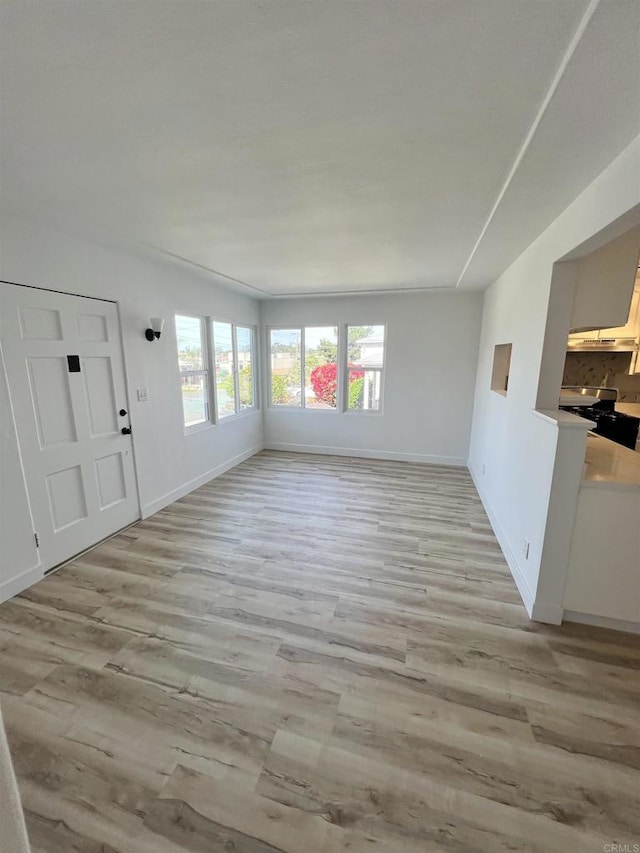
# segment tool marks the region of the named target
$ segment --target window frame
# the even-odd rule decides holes
[[[209,330],[209,318],[205,315],[183,312],[174,312],[174,329],[176,333],[176,354],[177,358],[180,400],[182,411],[183,428],[185,435],[200,431],[214,425],[214,406],[212,406],[211,361],[210,355],[211,349],[211,342]],[[180,365],[180,354],[177,335],[176,322],[178,317],[198,320],[200,324],[200,338],[202,357],[202,368],[198,370],[181,370]],[[186,376],[203,376],[205,392],[205,419],[192,424],[185,423],[184,400],[182,393],[182,379]]]
[[[371,416],[383,414],[384,409],[385,384],[388,338],[388,331],[386,323],[354,323],[350,322],[344,324],[344,347],[345,357],[343,366],[342,379],[343,392],[342,399],[343,408],[341,413],[352,415],[361,415]],[[376,409],[361,409],[349,408],[349,396],[348,392],[349,382],[349,371],[357,368],[349,368],[348,347],[348,333],[349,327],[357,325],[366,326],[382,327],[384,331],[384,341],[381,367],[376,367],[362,368],[363,371],[374,371],[380,374],[380,406]]]
[[[213,403],[215,411],[214,418],[214,423],[220,425],[250,414],[259,410],[258,353],[258,339],[257,328],[254,324],[246,323],[235,323],[227,319],[211,317],[209,324],[211,339],[211,364],[213,380]],[[227,325],[231,327],[231,334],[233,361],[234,397],[235,413],[220,416],[218,409],[218,382],[216,366],[214,323]],[[251,376],[253,405],[242,408],[240,406],[237,329],[249,330],[251,337]]]
[[[308,411],[330,413],[339,413],[341,404],[341,360],[342,356],[341,335],[341,327],[339,323],[311,323],[303,325],[270,325],[266,327],[267,371],[267,392],[268,408],[277,411],[281,410],[290,411]],[[328,328],[335,327],[337,332],[337,376],[336,403],[335,407],[321,408],[307,407],[306,402],[305,387],[305,358],[306,342],[305,329]],[[272,331],[287,331],[300,332],[300,371],[301,405],[295,406],[287,404],[274,404],[272,397],[272,370],[271,335]]]

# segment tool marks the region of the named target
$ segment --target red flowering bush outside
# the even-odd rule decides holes
[[[337,380],[337,365],[334,363],[328,363],[316,367],[311,371],[310,378],[311,385],[317,400],[323,402],[332,407],[336,406]]]
[[[317,400],[323,402],[332,407],[336,407],[337,384],[338,368],[336,363],[328,363],[315,367],[310,374],[310,380],[313,391]],[[351,384],[355,381],[364,377],[364,371],[357,371],[351,370],[349,374],[349,380]]]

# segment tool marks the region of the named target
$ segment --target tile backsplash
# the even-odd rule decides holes
[[[632,354],[622,352],[567,352],[563,378],[563,386],[584,386],[609,387],[618,388],[620,402],[636,402],[640,392],[640,374],[632,376],[628,373],[631,361]]]

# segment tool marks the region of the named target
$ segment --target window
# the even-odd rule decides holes
[[[270,398],[272,406],[332,410],[336,410],[338,385],[338,326],[319,326],[290,329],[271,329],[269,338],[270,356]]]
[[[251,328],[237,326],[236,331],[237,373],[238,377],[238,397],[240,410],[251,409],[255,407],[254,366],[254,332]]]
[[[176,315],[175,321],[184,421],[185,428],[191,428],[209,421],[209,377],[205,322],[202,317]]]
[[[338,372],[338,329],[334,326],[327,327],[307,327],[303,330],[304,336],[304,375],[305,407],[315,409],[335,409],[337,404]]]
[[[385,345],[385,328],[382,324],[373,326],[347,326],[347,382],[346,409],[353,411],[380,411],[381,407]]]
[[[220,420],[237,414],[241,411],[255,408],[254,351],[254,329],[249,327],[235,326],[229,323],[214,321],[213,326],[217,416]]]
[[[231,324],[213,321],[214,361],[216,392],[217,418],[221,419],[236,414],[235,365],[233,341],[233,328]]]

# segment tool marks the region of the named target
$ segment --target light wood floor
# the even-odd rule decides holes
[[[580,627],[553,628],[529,622],[467,471],[461,469],[264,452],[107,543],[0,607],[0,694],[35,853],[174,853],[181,850],[202,853],[426,853],[432,851],[603,851],[605,843],[640,843],[640,646],[636,637]]]

